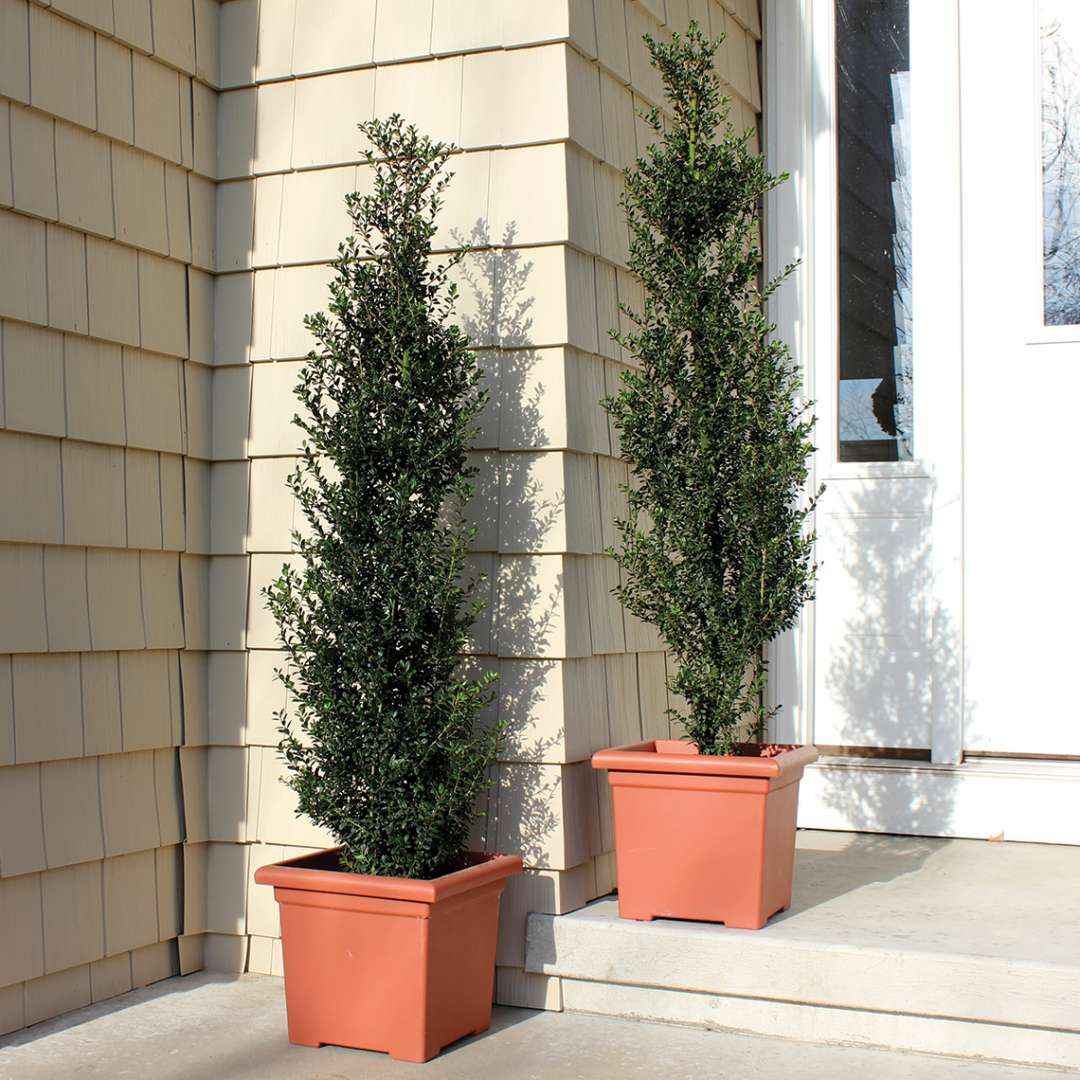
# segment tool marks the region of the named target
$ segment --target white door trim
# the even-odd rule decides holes
[[[812,216],[813,124],[811,114],[814,80],[809,25],[811,0],[765,0],[763,19],[764,99],[763,117],[765,154],[772,173],[789,173],[789,180],[767,196],[765,205],[764,250],[766,273],[772,274],[792,262],[799,262],[799,268],[771,298],[770,316],[801,367],[806,398],[816,399],[814,364],[810,363],[814,342],[816,308]],[[780,743],[813,743],[814,683],[814,604],[806,605],[793,628],[769,647],[770,676],[767,707],[782,706],[772,725],[771,738]],[[809,489],[817,487],[816,458],[810,462]]]
[[[936,387],[933,400],[916,400],[916,447],[933,439],[932,471],[912,462],[909,475],[925,475],[934,483],[934,593],[951,626],[961,670],[947,697],[933,697],[932,762],[827,757],[806,770],[801,793],[799,823],[803,827],[950,837],[990,838],[1080,845],[1080,761],[961,757],[965,708],[963,532],[963,323],[955,316],[917,322],[916,393],[919,389],[918,367],[943,356],[950,362],[950,379]],[[837,313],[837,232],[834,117],[833,0],[764,0],[765,149],[772,172],[789,172],[791,179],[766,200],[765,266],[773,271],[796,258],[803,268],[774,295],[770,315],[802,368],[808,397],[834,393]],[[935,19],[936,35],[919,35],[924,47],[939,53],[939,68],[954,71],[954,88],[945,94],[939,80],[934,101],[934,132],[920,137],[936,143],[935,180],[929,190],[915,195],[921,227],[939,230],[933,260],[921,264],[916,240],[914,281],[927,292],[918,303],[934,312],[933,289],[941,302],[957,310],[962,292],[963,249],[959,55],[961,20],[976,9],[957,0],[912,0],[913,19]],[[815,608],[806,607],[795,628],[773,646],[770,704],[785,703],[771,733],[777,741],[814,742]],[[811,482],[850,479],[848,467],[835,464],[835,429],[819,431],[818,444],[829,449],[814,464]],[[1078,331],[1036,328],[1030,337],[1048,344]],[[1032,229],[1032,270],[1041,262],[1041,225]],[[1030,212],[1034,224],[1042,187],[1033,168]],[[899,475],[894,466],[863,466],[862,477]],[[1041,312],[1041,292],[1025,301],[1033,312]],[[1032,148],[1033,165],[1042,157]]]
[[[810,484],[823,480],[926,478],[932,483],[931,610],[927,647],[930,657],[946,657],[934,672],[930,709],[931,755],[935,763],[956,764],[961,761],[963,704],[962,449],[962,324],[959,313],[962,241],[960,221],[959,47],[957,0],[912,0],[913,45],[921,71],[933,74],[913,79],[913,112],[934,118],[920,127],[916,152],[935,162],[930,179],[916,180],[913,195],[915,228],[916,442],[919,461],[851,466],[836,461],[837,424],[834,406],[838,315],[838,225],[836,161],[834,7],[832,0],[772,0],[765,8],[765,146],[771,171],[790,173],[790,180],[770,195],[766,205],[766,266],[773,271],[798,258],[802,268],[776,294],[770,315],[802,366],[807,395],[819,401],[818,453]],[[775,739],[796,742],[814,740],[815,613],[811,604],[793,631],[779,640],[771,651],[770,705],[784,706],[774,725]],[[950,664],[948,679],[940,665]]]
[[[1080,762],[1009,759],[970,759],[957,766],[857,759],[826,759],[807,768],[801,783],[798,824],[802,828],[967,838],[1080,845]]]
[[[963,500],[963,360],[962,273],[963,259],[960,102],[959,0],[911,0],[914,73],[912,80],[913,124],[920,126],[915,153],[933,160],[933,170],[913,170],[914,350],[916,367],[934,370],[934,381],[915,375],[916,443],[932,466],[933,501],[930,555],[933,606],[930,630],[932,672],[932,762],[956,765],[962,761],[964,705]],[[941,657],[954,657],[955,671],[946,674]]]

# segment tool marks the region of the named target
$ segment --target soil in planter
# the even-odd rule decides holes
[[[307,858],[303,864],[303,869],[338,872],[349,874],[356,873],[341,862],[338,848],[321,851]],[[454,864],[425,880],[432,880],[456,872],[485,861],[489,856],[483,853],[475,853],[471,852],[463,854]],[[411,880],[406,878],[393,878],[389,875],[374,875],[395,880]]]
[[[774,744],[744,743],[737,746],[737,756],[772,758],[786,752],[798,749],[797,744]]]
[[[720,756],[775,758],[783,753],[799,749],[799,744],[776,744],[744,742],[736,745],[734,754]],[[676,753],[695,754],[699,752],[693,743],[688,740],[656,740],[656,751],[663,753]]]

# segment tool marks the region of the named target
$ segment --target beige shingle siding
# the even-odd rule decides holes
[[[592,751],[611,742],[666,734],[665,659],[654,631],[625,616],[610,592],[619,572],[605,555],[626,474],[599,398],[616,387],[624,359],[606,331],[620,321],[618,302],[639,303],[641,291],[625,269],[629,239],[619,203],[622,169],[644,150],[649,134],[634,112],[658,102],[659,90],[638,37],[646,30],[660,36],[695,17],[714,32],[731,28],[720,62],[732,86],[738,123],[755,116],[756,26],[753,4],[621,0],[415,4],[401,9],[355,3],[345,32],[319,32],[337,21],[302,0],[257,6],[250,0],[228,0],[222,11],[215,295],[211,560],[222,619],[212,615],[210,634],[222,650],[210,660],[209,755],[197,775],[231,787],[233,808],[210,817],[209,846],[248,843],[245,871],[327,837],[293,816],[291,794],[282,784],[271,713],[285,701],[271,674],[281,655],[258,594],[286,555],[297,513],[283,483],[296,451],[291,388],[310,342],[300,318],[325,304],[326,268],[347,225],[340,196],[366,180],[355,123],[397,109],[437,136],[461,145],[438,242],[450,248],[463,237],[492,247],[462,268],[460,314],[480,349],[492,397],[473,456],[480,473],[474,510],[481,524],[472,563],[488,575],[489,608],[474,629],[474,662],[500,672],[498,710],[514,724],[476,841],[525,853],[531,871],[508,887],[499,948],[499,994],[507,1001],[552,1005],[558,986],[521,972],[525,910],[569,910],[612,887],[610,802],[587,762]],[[222,963],[280,973],[276,911],[249,885],[245,924],[237,910],[218,911],[208,925],[212,954]],[[522,273],[525,310],[492,320],[482,300],[492,277]],[[236,874],[242,856],[215,853],[218,874]]]
[[[0,941],[0,1031],[200,965],[281,973],[276,906],[249,882],[255,867],[328,840],[296,816],[276,752],[272,713],[286,702],[271,674],[281,655],[258,592],[287,554],[297,514],[283,482],[297,448],[291,389],[309,342],[301,316],[324,305],[329,262],[346,224],[340,197],[366,181],[355,123],[394,108],[462,148],[438,243],[488,245],[462,276],[461,314],[480,349],[492,397],[476,446],[480,531],[472,561],[488,574],[489,609],[475,628],[472,663],[500,672],[499,713],[513,724],[475,842],[524,852],[530,871],[507,888],[499,943],[497,995],[507,1002],[557,1008],[559,983],[522,972],[525,912],[571,910],[614,885],[610,800],[587,760],[600,745],[663,733],[665,659],[654,633],[626,616],[609,593],[619,571],[605,556],[625,474],[615,435],[597,404],[628,360],[606,335],[640,290],[625,268],[628,238],[619,205],[622,171],[650,138],[635,112],[659,102],[639,35],[684,28],[690,17],[730,36],[719,60],[739,123],[752,123],[760,106],[757,0],[426,0],[400,8],[364,0],[34,2],[0,0],[0,331],[0,454],[20,466],[0,478],[0,800],[27,807],[16,832],[0,820],[0,891],[20,938]],[[521,275],[520,303],[492,320],[481,300],[495,276]],[[58,921],[96,887],[85,924]],[[101,828],[82,812],[97,798]]]
[[[122,0],[56,0],[52,5],[0,1],[0,360],[0,800],[0,905],[19,940],[0,944],[0,1032],[164,977],[179,969],[185,834],[179,751],[184,732],[205,732],[205,697],[199,621],[207,606],[181,592],[187,534],[208,518],[209,492],[185,481],[210,455],[210,360],[213,295],[209,259],[193,270],[189,184],[208,183],[190,170],[214,171],[216,52],[217,4]]]

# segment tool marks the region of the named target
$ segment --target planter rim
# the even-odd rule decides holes
[[[701,755],[693,745],[682,740],[648,740],[598,751],[592,755],[592,768],[613,771],[662,773],[760,778],[776,778],[800,769],[818,759],[817,747],[806,745],[783,751],[774,757],[768,758],[733,755]]]
[[[255,882],[279,888],[433,904],[448,898],[521,872],[523,860],[515,855],[469,853],[467,857],[477,860],[462,869],[431,879],[398,878],[378,875],[364,875],[346,871],[321,869],[303,864],[341,850],[339,846],[308,853],[261,867],[255,872]]]

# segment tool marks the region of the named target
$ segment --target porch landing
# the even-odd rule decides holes
[[[758,932],[673,920],[638,923],[618,919],[616,900],[608,897],[567,916],[530,915],[526,964],[529,971],[561,976],[565,1010],[684,1023],[821,1043],[875,1046],[1080,1070],[1080,848],[1056,846],[805,831],[799,833],[793,906]]]
[[[7,1080],[277,1080],[400,1080],[403,1076],[431,1080],[689,1080],[867,1080],[1052,1080],[1061,1073],[993,1063],[976,1063],[870,1049],[841,1048],[591,1016],[497,1007],[490,1032],[455,1044],[425,1066],[391,1061],[386,1055],[328,1046],[316,1049],[288,1045],[282,980],[258,975],[228,976],[204,973],[163,981],[0,1039],[0,1076]]]

